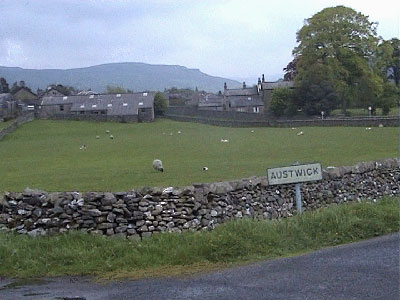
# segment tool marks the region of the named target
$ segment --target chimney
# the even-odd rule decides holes
[[[20,87],[25,87],[25,82],[24,81],[20,81],[19,84]]]
[[[258,78],[258,84],[261,84],[261,80],[262,79]]]
[[[246,87],[246,83],[244,81],[243,83],[243,89],[247,88]]]
[[[263,73],[262,76],[262,82],[265,82],[265,78]]]
[[[224,84],[224,90],[227,90],[227,85],[225,81]]]

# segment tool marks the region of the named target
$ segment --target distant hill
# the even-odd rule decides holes
[[[45,69],[41,70],[35,69],[25,69],[17,67],[6,67],[0,66],[0,77],[5,77],[10,86],[15,82],[23,80],[28,87],[35,91],[38,88],[44,89],[50,84],[58,83],[64,85],[72,86],[79,89],[91,89],[97,92],[102,92],[106,90],[107,85],[120,86],[134,91],[155,90],[163,91],[166,88],[176,87],[179,88],[189,88],[203,90],[211,92],[216,92],[224,89],[224,82],[227,82],[228,88],[240,87],[240,83],[236,81],[219,77],[211,76],[201,72],[199,69],[190,69],[182,66],[174,65],[156,65],[140,63],[127,62],[129,63],[112,63],[82,68],[68,69]]]

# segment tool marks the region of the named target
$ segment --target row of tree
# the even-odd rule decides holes
[[[319,115],[323,111],[327,116],[333,109],[341,108],[345,115],[349,107],[366,108],[371,107],[373,113],[376,108],[381,108],[384,115],[388,114],[391,107],[395,106],[399,95],[400,65],[400,43],[399,39],[384,40],[377,35],[377,23],[369,21],[368,17],[350,8],[342,6],[338,6],[324,9],[305,21],[304,25],[297,33],[297,46],[293,51],[294,58],[284,69],[285,73],[284,80],[295,80],[295,90],[278,89],[273,92],[270,107],[271,112],[278,116],[283,115],[292,115],[299,111],[304,112],[308,115]]]

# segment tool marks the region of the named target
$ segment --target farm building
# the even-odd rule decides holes
[[[14,117],[18,114],[17,107],[17,103],[13,97],[10,93],[4,93],[0,94],[0,121],[4,121],[8,119],[10,119]]]
[[[57,117],[68,118],[68,117],[80,119],[110,120],[128,122],[145,122],[154,120],[154,99],[155,93],[151,92],[142,92],[144,93],[120,94],[107,94],[85,95],[63,96],[53,96],[43,97],[39,114],[43,118],[52,118]]]

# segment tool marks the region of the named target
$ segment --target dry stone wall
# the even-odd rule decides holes
[[[269,186],[266,177],[254,177],[235,181],[201,184],[177,188],[143,188],[126,192],[89,192],[85,193],[75,192],[64,192],[48,193],[44,191],[28,189],[18,193],[5,193],[0,199],[0,229],[33,236],[79,230],[91,233],[135,239],[146,237],[163,232],[180,232],[190,230],[208,230],[228,220],[246,217],[266,219],[274,219],[292,216],[296,209],[294,185]],[[400,174],[397,159],[388,159],[383,161],[362,163],[349,167],[341,167],[323,170],[323,181],[302,184],[303,209],[308,210],[318,208],[334,203],[338,204],[363,199],[374,199],[387,195],[391,196],[399,194],[398,178]]]

